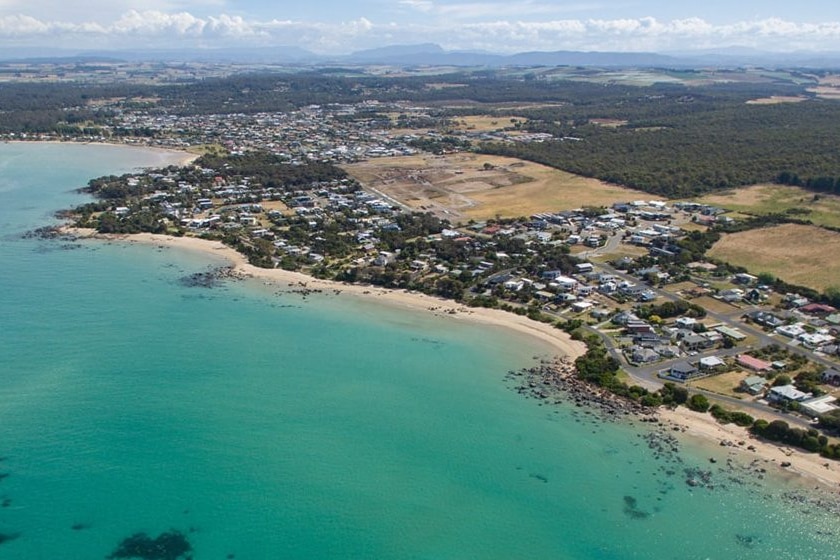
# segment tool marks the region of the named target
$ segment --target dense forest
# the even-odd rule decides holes
[[[750,105],[729,95],[721,97],[697,94],[640,99],[624,105],[623,110],[613,107],[575,107],[536,111],[526,125],[528,130],[553,133],[559,140],[544,143],[484,144],[479,147],[482,152],[523,158],[584,175],[670,197],[692,196],[713,190],[765,182],[779,182],[824,191],[835,191],[840,177],[840,156],[836,150],[840,134],[835,124],[840,118],[840,102],[820,100],[770,105]],[[614,119],[622,121],[623,125],[610,127],[591,123],[591,119]]]

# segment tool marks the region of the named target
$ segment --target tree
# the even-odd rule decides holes
[[[790,385],[792,383],[792,379],[786,375],[780,375],[775,378],[773,385],[774,387]]]
[[[687,405],[689,409],[699,412],[706,412],[710,409],[710,404],[708,400],[705,395],[699,394],[693,394],[687,402]]]

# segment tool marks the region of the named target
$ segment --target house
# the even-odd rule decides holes
[[[660,359],[660,355],[652,349],[635,346],[630,348],[630,361],[637,364],[656,362]]]
[[[739,388],[753,396],[760,394],[765,390],[767,383],[763,377],[757,376],[750,376],[741,381]]]
[[[719,333],[724,336],[736,342],[740,342],[747,338],[747,336],[736,329],[722,325],[714,327],[714,331]]]
[[[674,364],[668,369],[668,376],[672,378],[684,381],[696,377],[700,375],[698,368],[687,362],[682,361]]]
[[[714,344],[708,337],[693,334],[683,338],[681,345],[685,351],[699,351],[711,348]]]
[[[799,402],[806,400],[812,396],[810,393],[805,393],[797,389],[792,385],[784,385],[782,386],[772,387],[769,391],[767,397],[770,402],[782,403]]]
[[[594,266],[590,263],[581,263],[576,265],[576,269],[577,273],[583,274],[591,272],[594,270]]]
[[[675,322],[676,326],[680,328],[691,329],[696,325],[697,321],[695,318],[689,317],[679,317]]]
[[[784,321],[771,313],[764,311],[755,311],[746,314],[746,317],[750,320],[760,325],[774,329],[783,325],[784,325]]]
[[[783,325],[775,329],[776,333],[786,337],[794,339],[801,335],[806,333],[803,323],[794,323],[789,325]]]
[[[826,317],[837,312],[837,309],[828,305],[816,303],[811,303],[798,308],[798,310],[803,313],[813,316],[822,317]]]
[[[834,368],[830,368],[824,372],[821,377],[823,382],[835,386],[840,386],[840,371]]]
[[[719,294],[719,298],[726,302],[731,303],[736,303],[742,301],[745,294],[744,290],[738,289],[728,289],[726,290],[722,290]]]
[[[724,367],[727,365],[723,360],[716,356],[710,356],[708,357],[704,357],[699,360],[699,369],[706,371],[719,369]]]
[[[772,363],[744,354],[736,356],[736,362],[741,366],[747,369],[757,372],[766,372],[772,369]]]
[[[835,403],[837,399],[830,395],[823,395],[823,396],[811,398],[800,402],[800,412],[807,415],[815,418],[832,411],[838,409],[838,407]]]
[[[733,283],[745,285],[752,285],[758,281],[758,277],[745,273],[739,273],[734,275],[732,279]]]

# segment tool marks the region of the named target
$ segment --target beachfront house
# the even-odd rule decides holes
[[[681,361],[672,365],[668,371],[668,376],[674,379],[685,381],[700,376],[700,372],[697,367],[685,361]]]
[[[751,395],[755,396],[761,394],[766,388],[767,382],[762,376],[750,376],[741,381],[740,386],[739,386],[741,390],[746,392]]]

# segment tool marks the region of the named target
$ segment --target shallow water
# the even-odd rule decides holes
[[[686,486],[686,468],[710,469],[707,449],[684,444],[678,453],[655,454],[647,444],[648,427],[603,423],[575,406],[543,406],[516,393],[505,379],[507,370],[529,366],[546,348],[509,332],[394,309],[348,297],[277,295],[259,283],[229,282],[212,289],[184,285],[183,277],[222,264],[199,255],[138,245],[20,239],[21,232],[48,222],[53,211],[84,200],[70,191],[95,176],[153,164],[147,152],[100,147],[0,144],[0,372],[0,474],[0,533],[14,538],[0,544],[0,558],[103,558],[125,537],[143,530],[153,537],[172,528],[186,534],[197,558],[485,558],[832,558],[836,558],[836,519],[815,509],[779,499],[786,486],[712,470],[712,488]]]

